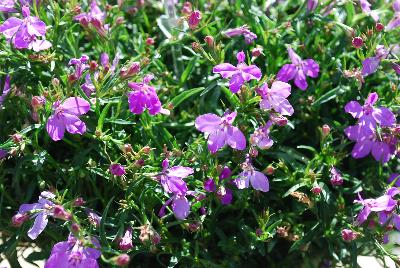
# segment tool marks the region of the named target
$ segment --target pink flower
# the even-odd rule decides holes
[[[116,176],[121,176],[125,174],[126,174],[126,172],[123,166],[119,164],[113,164],[110,166],[110,170],[111,174],[115,175]]]
[[[394,0],[393,4],[392,6],[394,11],[394,15],[392,19],[388,24],[386,28],[388,29],[386,30],[391,30],[395,28],[400,26],[400,0]]]
[[[151,74],[144,76],[142,83],[131,82],[127,85],[133,90],[128,93],[128,97],[129,107],[130,111],[135,114],[139,114],[143,113],[145,109],[149,110],[150,115],[154,115],[160,113],[162,109],[161,107],[161,103],[157,95],[155,88],[149,85],[149,82],[155,77]]]
[[[352,241],[356,239],[358,235],[353,231],[349,229],[344,229],[341,231],[342,239],[345,241]]]
[[[218,73],[224,78],[231,78],[229,82],[229,88],[233,93],[237,93],[240,89],[243,84],[253,79],[260,80],[262,75],[261,71],[257,66],[253,65],[248,66],[244,63],[245,59],[245,55],[243,51],[237,53],[238,64],[236,67],[228,63],[223,63],[218,65],[213,68],[213,73]]]
[[[79,59],[77,58],[72,58],[69,62],[69,66],[74,66],[75,68],[75,72],[70,76],[70,80],[73,81],[79,80],[82,76],[84,71],[89,68],[89,65],[87,64],[89,60],[89,57],[86,55],[82,55]]]
[[[236,188],[241,189],[248,188],[250,184],[255,190],[259,190],[263,192],[268,192],[269,190],[269,183],[268,179],[264,174],[260,172],[255,170],[251,163],[249,159],[247,158],[245,162],[242,165],[243,172],[239,174],[237,179],[234,179],[234,184],[238,187]]]
[[[50,42],[44,39],[46,34],[46,24],[37,17],[30,16],[30,11],[28,6],[22,7],[22,12],[24,19],[22,20],[16,17],[12,17],[6,20],[0,27],[0,32],[3,33],[8,41],[13,43],[14,47],[17,49],[26,49],[24,48],[32,49],[37,52],[38,51],[47,49],[52,46]],[[39,37],[44,38],[42,39],[36,39]]]
[[[188,191],[188,187],[183,179],[191,175],[194,171],[192,168],[180,166],[169,167],[169,163],[168,159],[164,159],[162,163],[163,170],[159,177],[161,185],[162,185],[166,193],[170,193],[184,195]]]
[[[230,113],[226,111],[222,118],[214,114],[205,114],[200,116],[196,118],[195,123],[195,127],[200,131],[205,133],[208,137],[208,148],[210,152],[215,153],[221,148],[228,144],[231,148],[239,150],[244,150],[246,147],[246,139],[243,133],[237,127],[231,126],[237,114],[236,112]]]
[[[118,244],[119,248],[119,249],[124,250],[128,250],[132,248],[133,248],[132,239],[132,231],[133,231],[131,227],[128,227],[124,235],[120,240]]]
[[[202,17],[201,12],[197,10],[196,10],[192,12],[191,13],[188,19],[189,28],[192,29],[193,29],[197,28],[200,21]]]
[[[375,10],[371,10],[370,6],[372,5],[366,0],[359,0],[362,11],[366,14],[371,16],[375,21],[378,21],[379,19],[379,17],[376,11]]]
[[[319,71],[319,65],[312,59],[303,60],[295,53],[293,49],[289,47],[288,50],[289,56],[291,60],[292,64],[285,64],[280,70],[277,75],[277,80],[287,82],[293,79],[296,86],[303,90],[307,90],[308,84],[306,80],[306,76],[310,76],[310,77],[314,78],[318,77]]]
[[[207,179],[207,180],[203,182],[203,186],[205,190],[205,191],[210,192],[214,192],[216,190],[216,186],[214,180],[211,178]]]
[[[272,122],[268,120],[267,124],[256,129],[252,135],[251,133],[250,139],[250,143],[255,146],[257,146],[261,149],[268,149],[273,145],[273,141],[269,136],[270,128],[272,124]]]
[[[61,140],[64,136],[65,130],[72,134],[78,134],[83,135],[86,131],[86,126],[84,122],[80,120],[78,116],[85,114],[90,110],[90,104],[85,100],[79,97],[69,97],[61,104],[60,100],[53,103],[53,115],[51,115],[47,121],[46,129],[51,138],[55,141]]]
[[[88,27],[90,24],[97,31],[99,35],[104,36],[102,37],[106,36],[108,29],[108,25],[104,25],[104,20],[106,16],[106,15],[99,7],[96,0],[92,0],[90,4],[90,11],[87,13],[82,13],[74,17],[74,20],[79,21],[79,23],[84,27]]]
[[[233,36],[243,35],[247,44],[251,44],[257,37],[257,35],[250,31],[248,26],[247,25],[243,25],[243,26],[237,28],[226,30],[228,31],[226,31],[222,33],[229,37],[235,37]]]
[[[274,110],[282,115],[291,116],[294,112],[293,108],[287,99],[291,92],[291,86],[284,82],[278,81],[274,81],[270,89],[267,84],[263,84],[259,90],[257,91],[263,99],[260,103],[260,108],[264,110]]]
[[[330,181],[333,186],[339,186],[343,184],[343,179],[341,175],[336,168],[332,167],[330,171],[331,175]]]

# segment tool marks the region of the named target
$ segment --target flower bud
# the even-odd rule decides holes
[[[25,213],[21,214],[22,213],[18,213],[12,217],[12,225],[16,227],[18,227],[22,225],[23,223],[29,219],[29,215]]]
[[[181,12],[182,14],[186,15],[190,15],[192,10],[192,4],[189,2],[185,2],[183,5]]]
[[[118,25],[122,25],[124,22],[124,18],[120,16],[121,17],[117,17],[116,21],[115,19],[115,24]]]
[[[128,78],[136,74],[140,71],[140,63],[138,62],[133,62],[129,68],[123,67],[122,69],[121,67],[120,73],[119,73],[122,78]]]
[[[93,72],[97,69],[98,65],[96,61],[92,60],[93,61],[90,61],[89,67],[91,72]]]
[[[15,144],[18,144],[22,142],[23,140],[23,136],[20,134],[17,133],[12,135],[12,139]]]
[[[255,47],[257,48],[253,48],[251,54],[252,52],[252,56],[255,57],[259,57],[263,52],[263,48],[261,47]]]
[[[330,171],[331,175],[330,181],[333,187],[334,186],[339,186],[343,184],[343,179],[341,175],[336,168],[332,167]]]
[[[75,199],[73,203],[73,206],[82,206],[86,203],[84,199],[81,197],[79,197]]]
[[[36,111],[37,110],[43,106],[45,104],[46,100],[43,96],[33,96],[31,100],[31,104],[32,108]]]
[[[133,151],[132,145],[130,144],[125,144],[122,146],[122,150],[125,154],[130,153]]]
[[[363,43],[363,39],[360,37],[354,37],[352,41],[352,43],[353,47],[357,48],[357,49],[362,47],[364,42]]]
[[[358,235],[358,234],[353,231],[349,229],[344,229],[341,231],[342,239],[345,241],[352,241],[356,239]]]
[[[330,132],[330,128],[329,125],[325,124],[322,126],[322,136],[324,137],[328,136]]]
[[[193,42],[191,45],[193,50],[196,52],[200,52],[201,50],[201,45],[197,42]]]
[[[377,32],[380,32],[384,30],[385,26],[381,23],[377,22],[379,23],[376,23],[375,28]]]
[[[130,258],[128,254],[122,254],[118,256],[114,259],[114,264],[118,266],[125,266],[129,264],[130,260]]]
[[[214,46],[214,39],[213,37],[208,35],[208,36],[205,37],[204,40],[210,48],[213,48]]]
[[[322,188],[319,186],[313,186],[313,188],[311,190],[313,194],[318,195],[322,192]]]
[[[251,147],[249,151],[250,156],[253,157],[257,157],[259,152],[258,151],[255,147]]]
[[[65,211],[64,207],[60,205],[55,205],[53,209],[53,216],[56,218],[64,220],[69,220],[71,218],[71,214],[69,212]]]
[[[259,228],[257,228],[255,232],[256,236],[259,237],[263,235],[263,231]]]
[[[189,223],[188,226],[188,230],[191,232],[195,232],[199,231],[201,226],[200,222],[195,222],[193,223]]]
[[[52,84],[54,87],[58,87],[60,84],[60,83],[59,79],[55,78],[52,79]]]
[[[149,37],[146,39],[146,45],[151,46],[155,44],[155,40],[153,38]]]
[[[132,239],[132,228],[130,227],[128,227],[124,235],[120,240],[118,245],[120,250],[128,250],[132,248],[133,248]]]
[[[79,224],[75,223],[74,222],[71,226],[71,231],[74,233],[78,233],[80,230],[81,229]]]

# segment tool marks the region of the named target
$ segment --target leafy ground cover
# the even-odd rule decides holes
[[[333,267],[338,264],[356,268],[357,255],[389,256],[398,263],[395,246],[400,243],[395,233],[400,229],[400,217],[397,213],[400,127],[397,120],[400,100],[398,90],[400,69],[399,52],[400,1],[366,0],[253,1],[247,0],[225,1],[106,1],[0,0],[0,77],[1,81],[0,114],[0,233],[4,242],[0,248],[12,267],[19,267],[16,248],[33,243],[42,250],[27,257],[26,261],[45,260],[45,267],[263,267]]]

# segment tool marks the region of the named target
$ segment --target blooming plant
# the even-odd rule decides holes
[[[1,267],[23,267],[26,261],[46,267],[289,267],[356,267],[359,255],[388,256],[400,266],[400,255],[396,247],[400,230],[400,188],[399,61],[400,1],[342,1],[312,0],[264,1],[226,0],[220,1],[128,0],[108,1],[0,0],[0,214]]]

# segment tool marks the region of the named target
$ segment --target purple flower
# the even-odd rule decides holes
[[[251,133],[250,139],[250,143],[255,146],[257,146],[261,149],[269,149],[273,144],[273,140],[269,138],[270,127],[272,126],[272,122],[268,120],[267,124],[256,129],[252,135]]]
[[[99,241],[95,238],[86,239],[83,241],[74,237],[73,235],[69,235],[68,240],[64,242],[60,242],[54,245],[49,258],[45,264],[45,268],[73,267],[76,268],[98,268],[99,266],[97,260],[101,255],[100,246]]]
[[[154,115],[160,113],[162,109],[161,108],[161,103],[157,95],[155,88],[149,85],[149,82],[155,77],[151,74],[144,76],[142,83],[131,82],[127,84],[133,91],[129,92],[128,95],[129,108],[131,112],[135,114],[139,114],[143,113],[145,109],[149,110],[150,115]]]
[[[97,214],[94,210],[87,208],[86,207],[85,211],[88,217],[89,222],[93,225],[99,228],[102,217]]]
[[[291,47],[288,48],[288,53],[292,63],[290,64],[285,64],[280,70],[277,75],[277,80],[287,82],[293,79],[296,86],[302,90],[306,90],[308,86],[306,79],[306,75],[314,78],[318,77],[319,71],[319,65],[313,59],[309,59],[303,60],[297,55]]]
[[[371,4],[366,0],[359,0],[362,11],[366,14],[371,16],[375,21],[378,21],[379,19],[379,17],[376,11],[370,9]]]
[[[132,248],[133,248],[132,239],[132,231],[133,231],[131,227],[128,227],[124,235],[120,240],[118,244],[119,245],[119,249],[124,250],[128,250]]]
[[[394,11],[394,15],[392,19],[388,24],[386,27],[387,30],[390,30],[400,26],[400,0],[394,0],[393,4],[392,6]]]
[[[228,166],[224,166],[224,167],[219,176],[219,179],[222,180],[226,179],[227,178],[231,177],[232,173],[232,172]]]
[[[385,49],[383,45],[378,45],[375,52],[375,56],[373,57],[366,58],[362,63],[362,68],[361,73],[364,77],[376,72],[379,66],[381,61],[387,57],[389,53],[389,51]]]
[[[46,126],[47,131],[51,138],[55,141],[61,140],[64,136],[65,130],[72,134],[78,134],[83,135],[86,131],[86,126],[84,122],[80,120],[78,116],[85,114],[90,110],[90,104],[85,100],[79,97],[69,97],[61,104],[60,100],[53,103],[53,115],[49,117]]]
[[[96,90],[94,85],[93,84],[91,80],[91,77],[89,73],[87,73],[85,77],[85,83],[81,85],[82,90],[83,90],[86,95],[86,96],[90,97]]]
[[[39,197],[38,203],[28,204],[22,204],[20,207],[17,215],[21,215],[30,214],[31,218],[35,218],[34,224],[32,226],[28,231],[28,236],[33,240],[37,238],[39,234],[43,232],[43,231],[47,225],[49,216],[53,215],[53,209],[55,205],[51,200],[57,197],[52,193],[47,191],[43,191]]]
[[[195,172],[192,168],[180,166],[176,166],[169,168],[169,163],[168,159],[164,159],[162,163],[163,170],[160,176],[159,175],[160,182],[164,189],[165,193],[171,193],[181,195],[185,195],[188,190],[186,183],[182,180]]]
[[[228,31],[223,32],[223,34],[229,37],[240,36],[240,35],[244,36],[246,44],[251,44],[256,38],[257,40],[257,35],[249,30],[249,28],[247,25],[243,25],[243,26],[237,28],[226,30]]]
[[[381,161],[383,164],[389,161],[392,155],[396,154],[396,146],[398,142],[397,138],[387,133],[383,133],[378,136],[375,130],[371,134],[366,134],[364,129],[359,125],[354,126],[350,126],[345,129],[345,133],[349,139],[356,142],[355,146],[353,148],[352,153],[352,157],[356,159],[366,157],[370,152],[376,161]]]
[[[186,193],[185,195],[175,194],[164,204],[160,210],[158,215],[162,218],[165,214],[165,208],[172,203],[172,209],[174,214],[176,218],[182,220],[186,218],[189,214],[190,210],[190,204],[187,198],[186,197]]]
[[[38,51],[47,49],[51,47],[51,43],[44,39],[46,32],[46,24],[37,17],[30,16],[29,6],[22,7],[22,12],[24,19],[20,19],[15,17],[12,17],[6,20],[0,27],[0,32],[4,34],[8,42],[12,42],[16,49],[26,49],[24,48],[32,49],[37,52]],[[43,39],[36,39],[39,37],[43,37]]]
[[[1,95],[0,96],[0,108],[1,108],[4,101],[7,96],[10,92],[11,90],[10,83],[10,79],[11,79],[10,75],[7,75],[5,79],[5,81],[3,91]]]
[[[294,112],[293,108],[287,99],[291,92],[291,86],[284,82],[278,81],[274,81],[270,89],[267,84],[263,84],[260,89],[257,90],[257,93],[263,98],[260,104],[260,108],[264,110],[274,110],[282,115],[291,116]]]
[[[125,168],[122,165],[118,164],[113,164],[110,166],[110,170],[111,174],[115,175],[116,176],[121,176],[125,174],[126,174]]]
[[[319,1],[317,0],[308,0],[307,3],[307,10],[310,12],[314,11],[317,8],[318,4]]]
[[[364,223],[367,219],[370,213],[373,212],[392,212],[395,208],[397,205],[397,201],[393,199],[394,196],[400,193],[400,190],[394,187],[388,189],[384,195],[376,199],[362,199],[360,193],[358,193],[359,199],[354,201],[354,203],[359,203],[363,205],[362,209],[359,213],[357,217],[357,223],[360,224]]]
[[[104,37],[106,36],[108,29],[108,25],[104,25],[104,22],[106,15],[99,7],[96,0],[92,0],[90,4],[90,11],[87,13],[82,13],[74,17],[74,20],[79,21],[79,23],[84,27],[88,27],[90,24],[96,30],[98,34]]]
[[[8,151],[3,149],[0,149],[0,160],[6,157],[8,153]]]
[[[240,189],[248,188],[250,183],[254,189],[259,190],[264,192],[268,192],[269,190],[269,183],[268,179],[264,174],[260,172],[255,170],[250,161],[248,157],[245,162],[242,165],[243,172],[238,175],[238,178],[233,181],[239,190]]]
[[[214,180],[212,178],[208,178],[203,184],[205,191],[210,192],[214,192],[216,190],[216,186]]]
[[[332,167],[330,171],[331,175],[330,181],[333,186],[339,186],[343,184],[343,179],[341,175],[335,167]]]
[[[400,187],[400,174],[398,173],[393,173],[393,175],[392,173],[388,179],[388,183],[390,184],[395,180],[397,181],[394,184],[395,186]]]
[[[349,229],[344,229],[341,231],[342,239],[345,241],[352,241],[356,239],[358,235],[353,231]]]
[[[75,68],[75,72],[70,76],[70,80],[74,81],[79,80],[82,76],[84,71],[89,68],[89,64],[87,64],[89,60],[89,57],[86,55],[82,55],[79,59],[77,58],[72,58],[69,62],[69,66],[72,66],[72,64]]]
[[[188,19],[189,28],[192,29],[193,29],[197,28],[199,23],[202,18],[201,12],[198,10],[192,11]]]
[[[7,13],[12,12],[16,12],[16,9],[14,8],[15,4],[15,0],[1,0],[0,3],[0,12],[4,12]]]
[[[205,114],[200,116],[196,118],[195,123],[195,127],[200,131],[205,133],[208,137],[208,148],[210,152],[215,153],[221,148],[228,144],[231,148],[239,150],[244,150],[246,147],[246,139],[243,133],[237,127],[231,126],[237,114],[236,112],[230,113],[226,111],[222,118],[214,114]]]
[[[257,66],[253,65],[248,66],[244,63],[245,59],[245,55],[243,51],[237,53],[238,64],[236,67],[228,63],[223,63],[218,65],[213,68],[213,73],[218,73],[224,78],[231,78],[229,82],[229,88],[233,93],[237,93],[240,89],[243,84],[253,79],[260,80],[262,75],[261,71]]]
[[[222,205],[227,205],[231,204],[233,196],[232,191],[232,190],[226,187],[222,186],[220,186],[217,191],[216,194]]]
[[[356,129],[356,127],[350,127],[345,130],[346,134],[349,130],[354,133],[355,130],[360,130],[366,134],[371,134],[374,132],[377,125],[378,124],[383,127],[392,127],[396,121],[394,114],[386,107],[381,107],[375,108],[374,105],[379,99],[378,94],[372,91],[368,96],[363,106],[356,101],[352,101],[348,102],[345,106],[345,112],[350,113],[354,118],[358,119],[358,125],[361,126],[361,129]]]

